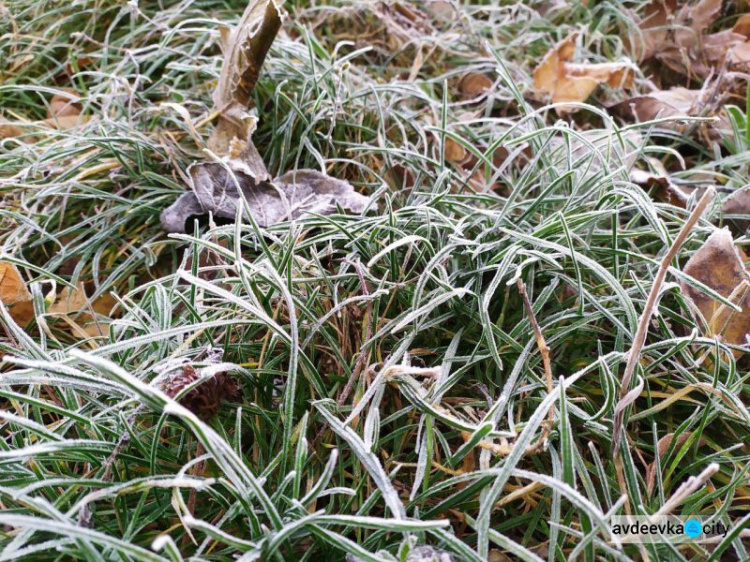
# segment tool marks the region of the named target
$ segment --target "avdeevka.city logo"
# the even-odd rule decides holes
[[[725,537],[730,528],[720,521],[715,521],[710,517],[698,517],[694,516],[682,517],[667,515],[665,516],[616,516],[612,518],[611,523],[612,538],[622,543],[652,543],[659,542],[680,543],[690,541],[700,541],[717,537]]]
[[[699,537],[703,532],[703,526],[701,522],[694,518],[691,518],[685,523],[684,528],[684,532],[688,537],[695,538]]]

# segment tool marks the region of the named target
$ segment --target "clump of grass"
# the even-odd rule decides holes
[[[199,139],[171,103],[181,104],[194,124],[206,122],[220,62],[218,25],[237,21],[243,3],[148,1],[123,5],[86,0],[75,5],[25,0],[7,4],[11,13],[0,46],[10,65],[0,95],[3,118],[40,120],[53,88],[74,86],[84,95],[88,124],[72,131],[33,131],[35,142],[8,139],[0,145],[2,252],[22,261],[39,297],[49,284],[87,283],[97,295],[114,290],[120,302],[107,336],[81,340],[47,313],[38,297],[36,322],[24,331],[3,310],[0,440],[0,560],[77,558],[249,560],[404,559],[416,545],[430,544],[460,560],[482,560],[504,553],[512,559],[701,559],[748,555],[741,533],[747,526],[747,375],[721,340],[701,336],[682,296],[671,287],[663,294],[635,373],[644,387],[625,423],[627,436],[620,479],[611,458],[612,425],[622,371],[659,262],[691,211],[653,201],[629,180],[629,170],[649,157],[672,159],[687,144],[649,124],[621,127],[593,104],[568,124],[523,94],[535,61],[567,29],[587,27],[591,51],[618,55],[618,22],[627,16],[610,4],[543,11],[545,3],[477,3],[436,28],[431,38],[374,52],[346,37],[342,21],[357,17],[357,26],[378,25],[355,2],[291,3],[292,20],[271,51],[255,95],[260,123],[254,138],[273,173],[309,166],[346,178],[374,199],[365,216],[312,216],[260,230],[249,224],[197,225],[193,233],[166,238],[158,225],[158,213],[185,189],[184,170],[200,153],[210,125],[197,126]],[[674,513],[712,515],[734,529],[719,545],[619,547],[607,527],[612,514],[659,512],[688,476],[697,475],[715,462],[719,467],[710,484],[684,499]],[[186,364],[202,373],[230,372],[242,385],[245,397],[224,402],[216,417],[200,418],[164,391]],[[685,176],[708,171],[730,188],[742,186],[746,156],[723,159],[692,145]],[[495,83],[487,97],[462,101],[454,86],[463,71],[486,72]],[[521,279],[550,353],[554,384],[550,393],[534,331],[515,282]],[[710,215],[691,231],[681,258],[698,248],[711,230]],[[443,157],[446,138],[466,148],[471,164],[456,166]],[[414,48],[424,49],[425,63],[411,74]],[[658,440],[672,433],[674,445],[659,456]],[[654,490],[645,489],[650,464],[655,463]]]

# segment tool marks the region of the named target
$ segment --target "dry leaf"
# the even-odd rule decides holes
[[[215,108],[220,112],[217,125],[208,143],[209,148],[216,154],[223,156],[228,152],[231,141],[235,138],[249,142],[252,124],[248,110],[252,104],[252,92],[258,79],[265,58],[281,25],[285,13],[282,7],[283,1],[275,0],[256,0],[249,4],[237,26],[222,35],[222,48],[224,59],[218,84],[213,96]],[[257,171],[257,175],[264,175],[265,168]]]
[[[739,34],[744,35],[745,37],[750,39],[750,14],[742,14],[738,19],[732,29],[733,32]]]
[[[512,559],[502,552],[501,550],[494,549],[489,551],[488,562],[512,562]]]
[[[243,394],[242,388],[235,378],[223,372],[210,376],[202,377],[191,365],[185,365],[181,373],[170,378],[165,387],[165,393],[173,399],[184,389],[203,377],[204,382],[189,391],[179,399],[179,403],[197,415],[202,419],[207,420],[214,416],[218,411],[224,400],[235,402],[241,401]]]
[[[306,213],[333,214],[337,206],[361,214],[371,199],[356,192],[350,184],[313,170],[302,170],[289,172],[269,182],[257,182],[250,176],[240,171],[230,172],[220,164],[195,164],[189,168],[193,191],[182,196],[161,214],[162,226],[169,232],[184,232],[186,219],[210,213],[217,217],[234,219],[242,196],[246,201],[254,220],[261,226],[266,227],[285,220],[295,219]]]
[[[32,296],[15,265],[9,262],[0,261],[0,300],[9,310],[11,316],[15,322],[24,328],[33,319],[34,315]]]
[[[86,123],[90,121],[90,117],[78,114],[75,115],[65,115],[57,117],[52,117],[41,121],[20,123],[19,124],[9,123],[0,123],[0,140],[22,136],[25,132],[23,127],[27,127],[35,132],[39,132],[40,124],[45,128],[61,130],[69,130]],[[28,135],[22,140],[32,142],[36,140],[35,136]]]
[[[54,303],[48,308],[48,313],[57,314],[71,314],[80,312],[89,313],[92,309],[95,313],[103,315],[109,315],[113,307],[117,304],[117,300],[110,294],[103,295],[92,302],[87,296],[83,284],[79,283],[73,291],[68,287],[64,288]]]
[[[455,19],[458,16],[459,12],[456,7],[451,2],[443,0],[433,0],[425,5],[425,9],[429,15],[438,20],[447,21]]]
[[[664,48],[668,36],[669,30],[667,26],[669,18],[674,9],[676,4],[676,0],[654,0],[646,6],[644,16],[640,23],[639,27],[641,31],[640,36],[641,40],[638,50],[639,60],[645,60],[651,58]]]
[[[487,93],[492,87],[493,83],[491,79],[482,74],[471,72],[462,77],[458,84],[458,88],[462,99],[467,100],[479,97]]]
[[[23,134],[23,130],[15,124],[9,123],[0,123],[0,140],[21,136]]]
[[[678,185],[673,181],[670,175],[660,160],[648,157],[646,159],[653,172],[649,172],[632,168],[630,174],[630,180],[652,194],[657,201],[666,202],[678,207],[686,208],[690,195],[695,192],[697,200],[704,194],[705,188],[700,187],[698,188],[682,184]]]
[[[677,48],[690,49],[699,43],[701,37],[716,18],[721,8],[721,0],[703,0],[694,5],[686,4],[676,14],[675,12],[680,4],[675,0],[653,0],[646,6],[644,16],[639,25],[641,32],[641,41],[637,48],[633,49],[639,56],[639,60],[646,60],[654,57],[659,58],[669,51]]]
[[[103,295],[93,301],[86,296],[84,285],[81,283],[73,290],[66,286],[55,301],[49,308],[47,312],[54,315],[61,316],[77,336],[82,338],[101,336],[108,334],[109,323],[101,320],[98,316],[109,316],[117,301],[112,295],[108,294]]]
[[[82,106],[80,103],[80,99],[75,91],[67,88],[63,93],[54,95],[50,102],[47,112],[47,118],[50,119],[78,116],[82,111]]]
[[[750,190],[744,189],[733,193],[723,201],[721,209],[722,215],[726,217],[738,226],[741,234],[744,234],[750,226]]]
[[[676,27],[675,32],[675,37],[677,44],[683,48],[688,48],[693,46],[699,42],[701,36],[714,21],[721,11],[722,4],[722,0],[702,0],[695,5],[684,4],[675,18]]]
[[[664,455],[667,453],[675,440],[675,433],[670,433],[659,439],[657,443],[657,449],[659,458],[663,460]],[[656,468],[656,463],[654,462],[647,467],[646,482],[647,491],[648,495],[652,495],[655,484]],[[674,445],[674,452],[678,451],[685,443],[689,439],[693,432],[686,431],[679,434]],[[703,445],[703,440],[699,443]]]
[[[634,78],[633,67],[627,63],[577,64],[571,62],[575,53],[575,41],[578,35],[574,33],[549,51],[534,72],[534,85],[537,89],[550,95],[552,103],[571,102],[584,102],[598,85],[605,83],[613,87],[632,87]]]
[[[630,181],[643,188],[645,191],[653,193],[656,200],[668,202],[677,206],[683,207],[686,199],[682,191],[674,185],[668,175],[664,174],[657,174],[637,169],[632,169],[630,173]]]
[[[747,42],[750,20],[741,17],[732,29],[710,34],[706,32],[721,12],[722,0],[702,0],[696,4],[684,4],[677,10],[681,4],[673,0],[653,0],[646,8],[644,16],[640,23],[641,32],[641,40],[631,51],[641,60],[655,59],[674,71],[692,77],[706,78],[724,65],[726,60],[730,69],[736,70],[750,62],[750,46]]]
[[[445,160],[454,164],[460,164],[465,161],[467,154],[467,150],[459,143],[449,137],[445,137],[444,142],[444,154]]]
[[[356,212],[362,212],[370,199],[357,193],[349,183],[312,170],[294,171],[272,180],[251,138],[256,120],[246,112],[252,103],[252,94],[266,56],[280,27],[285,13],[282,8],[283,0],[255,0],[248,5],[238,25],[230,31],[222,34],[224,60],[218,84],[214,94],[214,103],[219,112],[219,121],[208,143],[211,150],[222,157],[222,162],[196,163],[188,168],[192,191],[183,195],[161,214],[162,226],[169,232],[184,232],[187,218],[211,213],[217,217],[233,219],[237,216],[237,210],[244,200],[252,217],[260,226],[265,227],[284,220],[294,219],[305,213],[332,214],[338,206]]]
[[[59,130],[69,130],[89,122],[91,117],[82,115],[65,115],[63,116],[59,116],[46,119],[40,123]]]
[[[748,343],[747,336],[750,332],[750,278],[744,264],[747,258],[740,248],[736,247],[731,234],[726,227],[715,231],[698,251],[694,253],[685,266],[684,273],[701,282],[741,308],[740,312],[734,311],[708,295],[682,282],[681,289],[691,300],[708,324],[707,329],[708,335],[720,335],[725,342],[735,345],[744,345]]]
[[[679,87],[668,90],[655,92],[650,94],[629,99],[610,107],[616,114],[633,116],[639,122],[652,120],[658,118],[664,118],[680,116],[695,116],[701,108],[702,90],[690,90]]]

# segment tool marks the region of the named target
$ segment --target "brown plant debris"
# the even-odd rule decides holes
[[[660,438],[657,445],[658,456],[662,459],[673,445],[675,451],[679,450],[692,435],[692,431],[684,431],[675,438],[675,433],[670,433]],[[646,484],[647,492],[649,496],[653,494],[656,480],[656,461],[648,465],[646,475]],[[704,443],[704,439],[700,439],[700,444]]]
[[[630,50],[639,61],[653,60],[682,75],[704,79],[725,65],[728,70],[747,71],[750,63],[750,43],[748,39],[749,20],[743,16],[738,19],[734,27],[713,33],[707,32],[721,13],[722,0],[701,0],[697,2],[679,2],[675,0],[653,0],[647,5],[639,26],[641,33],[633,34]]]
[[[221,157],[221,161],[195,163],[188,169],[192,191],[183,195],[160,215],[162,226],[168,232],[184,232],[187,218],[211,213],[216,217],[234,219],[242,200],[246,201],[249,214],[263,228],[281,221],[295,219],[306,213],[331,214],[338,207],[358,213],[363,212],[370,199],[357,193],[348,182],[330,177],[314,170],[299,170],[290,172],[272,180],[261,157],[251,139],[256,121],[247,111],[252,103],[252,92],[256,84],[267,53],[280,28],[284,13],[278,0],[250,2],[237,27],[223,34],[223,50],[225,57],[219,82],[214,93],[214,102],[219,112],[219,121],[208,143],[210,150]]]
[[[250,2],[238,25],[230,30],[222,29],[222,48],[224,59],[218,84],[213,96],[214,104],[219,113],[217,125],[208,143],[210,149],[217,154],[223,156],[229,152],[230,144],[234,138],[249,142],[253,124],[251,116],[246,112],[252,105],[252,94],[267,54],[281,26],[285,13],[278,0],[267,0]],[[262,177],[265,168],[256,173]]]
[[[573,63],[576,48],[575,44],[578,34],[573,33],[550,50],[536,69],[533,76],[535,88],[550,95],[552,103],[573,102],[583,102],[590,96],[598,85],[607,84],[612,87],[624,87],[629,88],[633,87],[634,73],[633,67],[627,62],[593,64],[589,63]]]
[[[242,388],[236,379],[226,373],[219,373],[205,378],[201,384],[193,388],[179,398],[179,403],[204,420],[211,418],[216,414],[224,401],[237,402],[241,400],[243,395]],[[175,398],[186,388],[197,381],[203,378],[196,369],[189,365],[185,365],[181,372],[169,379],[165,387],[166,394],[171,398]]]
[[[33,319],[34,315],[32,296],[18,270],[14,264],[6,261],[0,261],[0,300],[9,310],[11,316],[15,322],[24,328]]]
[[[296,219],[306,213],[333,214],[338,206],[360,214],[369,202],[369,198],[356,192],[348,182],[334,178],[313,170],[302,170],[289,172],[269,182],[257,182],[250,176],[240,171],[232,173],[220,164],[200,164],[191,166],[189,170],[193,191],[182,196],[161,214],[162,226],[169,232],[185,232],[185,222],[190,217],[211,213],[216,217],[235,219],[238,206],[243,206],[243,200],[247,202],[247,209],[260,227],[267,227],[284,220]]]
[[[738,346],[747,345],[750,332],[750,278],[745,267],[747,256],[736,246],[729,230],[725,228],[716,230],[692,256],[685,266],[683,272],[712,289],[729,301],[741,308],[741,311],[736,311],[683,281],[681,285],[682,290],[691,300],[696,309],[705,320],[705,331],[708,336],[720,336],[726,343]],[[737,350],[735,355],[742,355]]]
[[[491,90],[493,84],[492,80],[488,77],[486,75],[474,72],[471,72],[464,75],[458,82],[458,89],[461,99],[466,100],[474,99],[484,95]]]

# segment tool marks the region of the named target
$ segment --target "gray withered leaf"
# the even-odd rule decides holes
[[[185,232],[185,224],[188,218],[211,213],[216,217],[234,219],[243,196],[247,202],[249,211],[256,222],[263,228],[287,220],[296,219],[306,213],[313,213],[325,215],[335,213],[337,206],[355,213],[361,213],[370,202],[370,198],[357,193],[348,182],[328,176],[315,170],[303,170],[291,171],[270,181],[257,181],[247,173],[222,163],[203,163],[192,165],[188,170],[192,184],[192,192],[186,193],[161,214],[162,226],[169,232]]]

